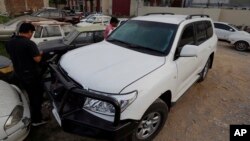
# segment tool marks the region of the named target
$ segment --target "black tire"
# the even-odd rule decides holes
[[[248,43],[243,41],[238,41],[240,42],[236,42],[235,45],[235,49],[238,51],[246,51],[248,49],[249,45]]]
[[[198,81],[199,82],[200,82],[204,81],[207,75],[208,71],[210,67],[211,62],[211,58],[209,57],[206,63],[206,64],[203,69],[201,73],[200,72],[200,77]]]
[[[160,131],[164,125],[168,115],[168,107],[166,103],[160,99],[157,99],[147,110],[144,114],[137,127],[133,132],[127,139],[127,140],[132,141],[151,141]],[[151,130],[153,131],[150,131]]]

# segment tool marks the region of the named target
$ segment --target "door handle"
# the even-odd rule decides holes
[[[46,39],[42,40],[45,41],[49,41]]]

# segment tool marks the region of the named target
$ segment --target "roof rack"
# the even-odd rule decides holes
[[[174,15],[174,13],[148,13],[143,16],[154,15]]]
[[[188,19],[193,19],[191,18],[199,16],[202,17],[209,17],[209,15],[201,14],[191,14],[193,15],[189,15],[185,18]]]

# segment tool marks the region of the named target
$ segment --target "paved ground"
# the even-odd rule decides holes
[[[225,43],[219,42],[217,53],[215,57],[213,69],[209,73],[205,81],[201,83],[198,83],[191,87],[170,111],[168,119],[164,127],[154,141],[229,141],[229,125],[234,124],[246,124],[250,125],[250,57],[250,52],[239,52],[233,49],[232,47]],[[73,141],[96,141],[96,140],[66,133],[62,131],[53,118],[52,117],[48,125],[35,128],[32,128],[30,135],[26,140],[29,141],[52,141],[56,140]]]

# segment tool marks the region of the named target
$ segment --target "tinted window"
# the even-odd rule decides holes
[[[213,33],[213,30],[211,22],[207,21],[204,23],[206,23],[207,37],[208,38],[212,37]]]
[[[91,32],[83,32],[85,33],[80,33],[77,38],[73,41],[74,44],[89,43],[93,43],[93,33]]]
[[[195,43],[194,33],[194,29],[193,24],[189,24],[191,25],[186,26],[181,36],[178,47],[183,47],[183,46],[188,44],[190,45],[194,45]]]
[[[43,28],[43,32],[42,37],[49,37],[62,36],[60,30],[59,26],[47,26]]]
[[[47,11],[42,11],[42,12],[37,15],[37,16],[42,17],[49,17],[49,12]]]
[[[224,30],[230,31],[230,28],[232,31],[236,31],[234,29],[227,25],[218,23],[214,23],[215,28],[221,29]]]
[[[204,42],[207,38],[206,35],[207,37],[206,32],[206,26],[204,22],[197,22],[196,24],[195,22],[196,30],[196,37],[197,45],[198,45]]]
[[[147,50],[149,54],[150,52],[148,51],[153,51],[156,53],[167,53],[170,49],[172,45],[173,38],[174,38],[177,27],[177,25],[157,22],[146,21],[142,21],[130,20],[118,28],[109,36],[108,41],[118,44],[117,41],[118,42],[123,42],[123,44],[119,44],[121,46],[127,47],[133,49],[138,49],[138,51],[143,51]]]
[[[103,31],[96,31],[94,34],[95,38],[94,36],[94,41],[97,42],[99,42],[103,40],[104,38],[103,34],[104,35]]]
[[[34,36],[34,38],[40,38],[41,37],[42,27],[41,26],[37,26],[36,29]]]

